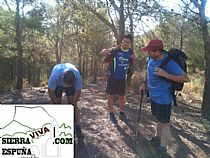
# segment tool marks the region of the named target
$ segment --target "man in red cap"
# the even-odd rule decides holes
[[[152,114],[156,117],[158,121],[157,126],[156,135],[150,140],[152,145],[158,145],[160,157],[167,157],[167,145],[168,145],[171,133],[170,128],[171,104],[172,106],[171,83],[168,81],[171,80],[181,83],[189,81],[189,78],[176,62],[172,60],[169,61],[166,66],[166,71],[161,68],[160,67],[161,64],[168,56],[167,52],[164,49],[162,41],[157,39],[158,40],[151,40],[147,46],[141,49],[142,52],[148,52],[150,59],[148,63],[147,74],[147,81],[143,82],[139,88],[140,90],[145,92],[146,88],[147,85],[149,87],[148,88],[151,100],[151,106]]]

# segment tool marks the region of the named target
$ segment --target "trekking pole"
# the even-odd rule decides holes
[[[136,139],[137,139],[139,127],[140,118],[142,105],[143,97],[143,89],[141,92],[140,103],[140,105],[139,112],[137,125],[136,132]]]

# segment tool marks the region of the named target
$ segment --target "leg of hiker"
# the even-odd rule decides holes
[[[161,146],[166,148],[169,143],[170,137],[171,136],[170,123],[159,123],[163,125],[160,125],[164,128],[162,128],[161,137]]]
[[[119,96],[119,110],[120,114],[119,112],[120,116],[119,114],[120,119],[124,121],[128,121],[129,120],[126,116],[124,112],[124,96]]]
[[[84,136],[83,136],[80,124],[80,111],[78,106],[77,103],[81,93],[81,90],[75,91],[75,88],[73,87],[69,87],[65,89],[67,99],[68,103],[73,105],[74,107],[75,124],[76,126],[76,134],[78,138],[79,139],[83,139]]]
[[[124,96],[120,96],[119,94],[119,112],[123,112],[124,110]]]
[[[167,157],[167,146],[168,146],[171,134],[170,128],[170,124],[171,108],[171,104],[166,105],[164,104],[157,104],[156,102],[156,114],[158,122],[159,130],[157,133],[160,134],[160,139],[159,154],[160,157]]]
[[[113,108],[114,103],[114,99],[115,95],[109,95],[108,102],[108,106],[110,114],[110,119],[114,124],[117,123],[117,120],[114,114],[114,106]]]
[[[125,114],[124,111],[124,105],[125,93],[126,85],[126,81],[122,80],[119,80],[117,83],[117,93],[119,96],[119,112],[120,116],[119,114],[120,119],[124,121],[128,121],[128,119]]]
[[[161,135],[162,126],[161,125],[158,121],[156,127],[156,132],[154,137],[151,138],[150,142],[151,144],[157,146],[155,145],[160,145]],[[151,107],[152,115],[155,117],[157,117],[157,107],[155,106],[157,106],[153,100],[151,100]]]
[[[161,133],[163,126],[159,121],[157,124],[156,137],[157,135],[160,139],[161,136]]]
[[[109,95],[108,100],[108,106],[110,114],[111,112],[114,113],[114,107],[113,109],[114,101],[114,95]]]
[[[108,97],[108,107],[110,114],[110,119],[114,124],[117,123],[117,120],[114,113],[114,106],[113,108],[114,104],[114,100],[117,89],[116,88],[116,82],[112,77],[108,77],[107,81],[106,92],[107,92],[109,96]]]
[[[71,103],[74,107],[75,123],[76,125],[80,125],[80,113],[79,109],[77,105],[73,105],[73,100],[73,96],[67,96],[67,100],[70,105]]]

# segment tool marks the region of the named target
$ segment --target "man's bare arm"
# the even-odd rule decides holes
[[[81,92],[81,88],[80,90],[76,90],[74,94],[73,101],[73,105],[77,105],[77,103],[80,97]]]
[[[55,93],[55,90],[48,88],[48,92],[49,96],[51,99],[53,103],[57,103],[58,101],[57,100],[57,96],[56,98],[54,91]]]

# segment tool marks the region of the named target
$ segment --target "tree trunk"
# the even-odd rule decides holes
[[[56,64],[58,64],[62,61],[60,61],[59,48],[59,37],[56,37],[55,48],[56,62]]]
[[[30,85],[31,83],[31,69],[30,56],[28,59],[28,81]]]
[[[205,80],[204,89],[203,98],[202,109],[202,113],[203,117],[208,118],[206,119],[210,120],[210,96],[209,98],[210,90],[210,56],[210,38],[208,30],[207,20],[205,15],[205,11],[206,1],[204,0],[202,0],[201,3],[199,10],[199,12],[201,27],[202,37],[204,42],[205,58]]]
[[[134,36],[134,31],[133,33],[134,28],[133,23],[133,16],[131,14],[129,18],[130,20],[130,33],[133,38]],[[131,48],[133,51],[134,47],[134,42],[132,42],[131,44]]]
[[[130,11],[130,4],[129,2],[127,7],[128,13],[128,15],[130,23],[129,28],[130,26],[130,33],[133,38],[134,36],[134,31],[133,33],[134,28],[133,21],[133,16],[131,12]],[[130,71],[130,73],[128,73],[127,78],[127,85],[130,86],[131,78],[132,73],[131,75],[132,71],[133,72],[134,67],[133,66],[135,65],[130,65],[130,69],[129,67]],[[131,49],[134,50],[134,44],[133,46],[134,42],[132,42],[131,45]],[[133,62],[132,60],[131,62]]]
[[[85,66],[84,70],[86,78],[88,78],[88,58],[85,58]]]
[[[39,86],[41,78],[41,71],[40,67],[37,67],[37,75],[36,86]]]
[[[82,71],[82,48],[80,48],[79,43],[77,44],[78,50],[78,59],[79,57],[78,64],[78,69],[82,74],[81,69]]]
[[[16,46],[18,54],[17,69],[17,80],[16,87],[19,91],[20,90],[23,88],[23,70],[22,55],[23,53],[21,39],[21,35],[20,18],[20,0],[16,0],[16,14],[15,18],[16,34]]]
[[[98,61],[96,56],[94,59],[93,73],[93,83],[96,83],[97,82],[98,70]]]
[[[82,78],[85,79],[86,78],[85,73],[85,58],[83,58],[82,61]]]
[[[133,33],[134,29],[133,19],[133,15],[130,10],[131,4],[129,1],[127,8],[128,14],[128,15],[130,23],[129,27],[130,29],[130,33],[133,38],[134,36],[134,31]],[[133,43],[134,44],[132,41],[131,46],[132,51],[134,47]]]
[[[202,36],[204,44],[205,58],[205,76],[204,91],[203,95],[202,110],[202,116],[207,119],[210,120],[210,96],[209,98],[210,90],[210,62],[209,64],[210,58],[210,36],[208,30],[208,24],[205,13],[206,2],[208,1],[204,0],[201,0],[200,3],[196,0],[191,0],[191,1],[197,9],[198,7],[199,12],[200,24]]]
[[[94,57],[93,56],[89,59],[91,60],[90,63],[91,63],[90,68],[90,76],[93,76],[94,71],[93,73],[94,69],[93,71],[94,67]],[[96,65],[95,64],[95,66],[96,66]]]
[[[180,38],[180,50],[184,49],[183,48],[183,26],[181,26],[181,30],[180,35],[181,33]]]
[[[124,1],[122,1],[124,0],[120,1],[120,9],[119,14],[120,18],[119,27],[119,39],[117,39],[117,43],[121,43],[121,41],[125,33],[125,23],[124,8]]]

